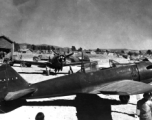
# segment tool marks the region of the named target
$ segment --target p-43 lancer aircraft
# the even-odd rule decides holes
[[[15,104],[20,103],[22,103],[18,101],[29,99],[44,98],[62,96],[82,94],[107,94],[111,95],[112,94],[119,95],[120,97],[121,102],[126,103],[129,101],[130,95],[139,94],[152,91],[152,86],[148,84],[146,84],[151,82],[152,74],[152,63],[148,61],[144,62],[140,62],[133,65],[123,66],[119,67],[115,67],[87,72],[84,69],[83,72],[74,73],[69,75],[58,77],[59,78],[50,79],[40,82],[32,84],[30,84],[25,80],[10,66],[6,64],[0,66],[0,111],[6,113],[4,112],[8,112],[6,108],[10,108],[11,107],[7,105],[11,103]]]

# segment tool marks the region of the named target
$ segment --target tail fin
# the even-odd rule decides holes
[[[5,65],[0,66],[0,83],[2,80],[3,84],[4,85],[5,85],[7,89],[7,92],[20,90],[23,89],[27,88],[29,85],[29,83],[24,80],[12,67],[7,64],[3,64]]]

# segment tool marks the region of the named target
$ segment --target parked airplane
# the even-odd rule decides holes
[[[70,67],[69,72],[65,74],[73,73],[73,71],[71,67],[71,66],[80,65],[83,63],[81,62],[90,63],[90,61],[83,61],[83,60],[84,57],[82,52],[82,61],[76,62],[66,63],[66,59],[73,55],[73,53],[67,54],[69,55],[63,54],[59,54],[54,51],[55,55],[52,59],[48,58],[50,59],[46,62],[31,61],[17,60],[13,60],[8,63],[12,66],[14,64],[19,64],[23,67],[28,66],[26,67],[31,67],[31,65],[35,65],[42,66],[46,67],[46,72],[45,70],[46,75],[50,75],[51,71],[50,69],[54,69],[55,73],[55,74],[60,71],[62,71],[63,67],[68,66]]]
[[[42,66],[46,67],[46,74],[49,75],[50,73],[50,68],[53,69],[54,69],[55,73],[60,72],[58,71],[62,71],[63,67],[67,66],[71,67],[70,68],[69,72],[73,73],[71,66],[77,65],[81,65],[81,62],[66,63],[66,58],[71,57],[69,56],[73,55],[73,53],[71,53],[67,55],[63,55],[57,54],[51,59],[48,60],[50,61],[44,62],[29,61],[19,60],[13,60],[8,63],[12,66],[14,64],[19,64],[23,67],[28,66],[26,67],[31,67],[31,65],[35,65]]]
[[[134,56],[130,57],[130,60],[135,62],[144,61],[149,61],[147,57],[132,57]]]
[[[69,55],[70,54],[66,55],[65,53],[63,54],[60,53],[60,54],[52,50],[54,54],[54,56],[61,56],[65,58],[67,58],[65,59],[71,63],[74,62],[86,61],[89,62],[90,60],[88,56],[89,55],[84,54],[84,53],[79,53],[73,54],[73,52],[71,56],[71,54]],[[35,56],[33,57],[33,61],[38,62],[39,60],[43,60],[48,61],[50,58],[49,54],[48,56],[41,54],[43,55]],[[83,60],[82,58],[82,54],[83,54]]]
[[[90,60],[89,56],[82,51],[81,53],[78,53],[71,56],[67,58],[71,63],[74,62],[82,62],[80,61],[86,62],[90,62]],[[82,58],[82,56],[83,56],[83,57]]]
[[[134,65],[134,63],[120,63],[114,60],[110,59],[109,58],[109,63],[110,67],[120,67],[130,65]]]
[[[133,63],[120,63],[114,60],[110,59],[109,58],[109,63],[110,67],[117,67],[129,65],[132,65],[138,62],[145,61],[149,61],[148,58],[142,58],[138,61],[134,61]]]
[[[148,84],[146,84],[151,82],[152,74],[152,63],[148,61],[144,62],[140,62],[132,65],[123,66],[119,67],[113,67],[99,70],[86,72],[84,68],[82,71],[84,72],[79,72],[64,76],[59,77],[52,79],[48,79],[48,80],[32,84],[30,84],[26,81],[12,68],[7,64],[0,66],[0,111],[6,113],[4,112],[8,112],[12,105],[22,104],[22,100],[30,99],[43,98],[62,96],[72,95],[77,94],[109,94],[109,95],[113,94],[121,96],[119,97],[121,102],[126,103],[129,101],[130,95],[139,94],[152,91],[152,86]],[[15,110],[15,105],[14,108]]]

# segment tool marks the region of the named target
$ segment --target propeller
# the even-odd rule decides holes
[[[66,58],[67,58],[74,54],[73,52],[68,54],[67,56],[64,51],[64,54],[60,54],[54,51],[53,51],[56,56],[51,60],[52,64],[56,65],[55,71],[60,71],[61,70],[62,72],[63,66],[65,63],[66,62]],[[49,61],[50,63],[50,60]]]
[[[66,62],[66,58],[67,58],[73,55],[74,53],[73,52],[66,55],[64,51],[64,54],[60,54],[56,52],[53,50],[52,50],[57,57],[58,55],[58,60],[61,64],[62,63]]]
[[[52,50],[54,54],[59,56],[60,54],[53,50]]]

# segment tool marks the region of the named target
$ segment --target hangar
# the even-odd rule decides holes
[[[8,53],[12,53],[13,55],[14,47],[14,42],[12,41],[7,37],[3,35],[4,36],[0,36],[0,50],[1,56],[0,57],[2,57],[3,56],[4,58],[4,55],[8,54]],[[5,54],[3,55],[1,54]]]

